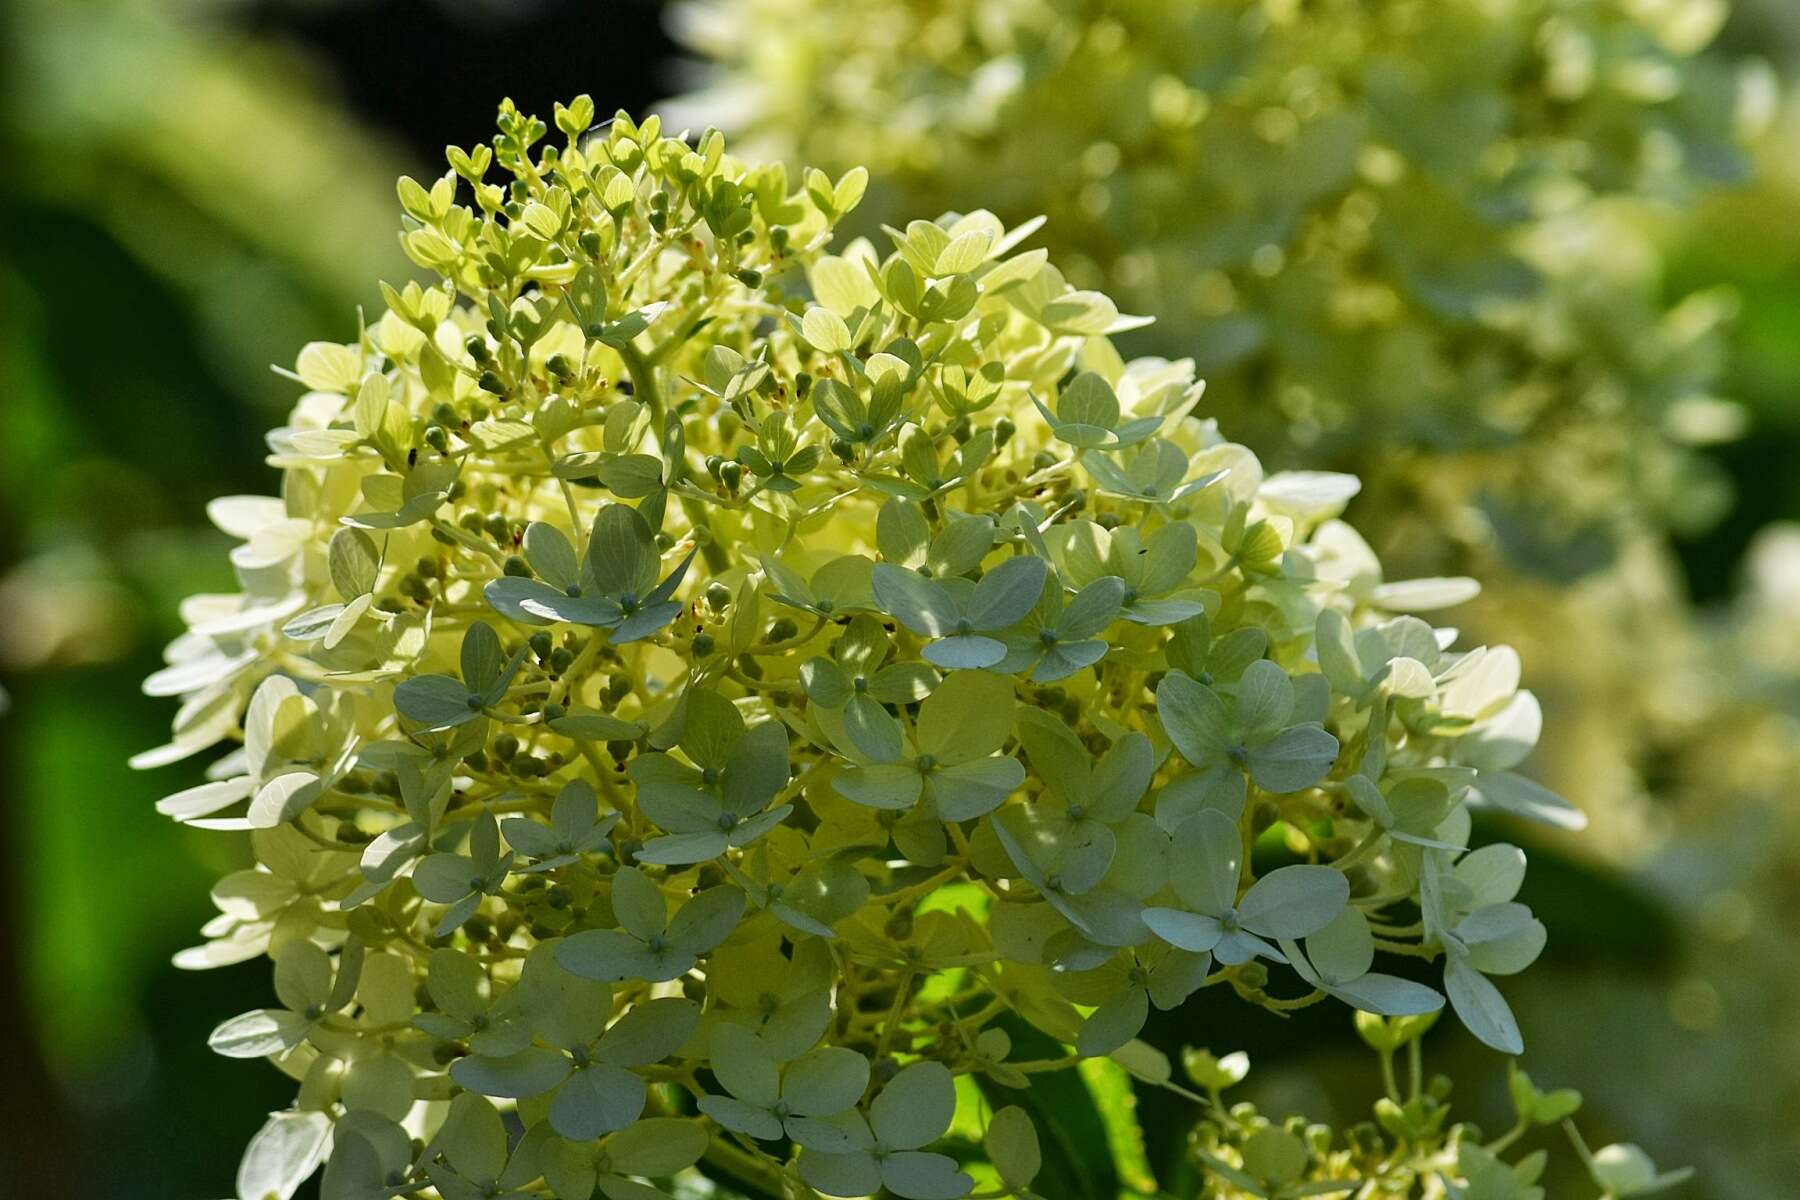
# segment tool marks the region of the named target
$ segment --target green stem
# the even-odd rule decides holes
[[[1379,1051],[1379,1057],[1384,1087],[1388,1098],[1396,1104],[1402,1103],[1391,1050],[1384,1050]]]
[[[665,435],[667,408],[652,361],[631,342],[617,348],[632,381],[634,397],[651,411],[653,428],[660,442]],[[689,495],[678,493],[679,503],[689,523],[709,570],[715,575],[724,573],[731,565],[729,553],[711,536],[709,523],[703,504]]]

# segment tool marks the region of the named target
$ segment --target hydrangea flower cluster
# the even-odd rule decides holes
[[[493,145],[450,150],[443,179],[400,183],[404,250],[439,282],[383,287],[388,309],[348,344],[309,344],[291,372],[306,392],[267,442],[282,494],[215,502],[242,591],[187,600],[187,625],[145,690],[181,700],[170,743],[137,758],[146,768],[237,743],[161,811],[199,828],[246,832],[257,865],[224,878],[191,968],[270,958],[277,1003],[222,1022],[212,1040],[222,1054],[269,1060],[299,1086],[246,1152],[239,1195],[285,1199],[322,1164],[325,1200],[522,1195],[637,1200],[689,1166],[772,1195],[950,1197],[1029,1193],[1041,1151],[1019,1097],[1033,1075],[1096,1058],[1173,1089],[1168,1062],[1136,1038],[1148,1015],[1213,986],[1279,1012],[1325,1000],[1399,1020],[1450,1008],[1488,1046],[1517,1055],[1522,1037],[1493,979],[1524,970],[1544,946],[1544,929],[1516,899],[1526,860],[1507,844],[1468,848],[1473,807],[1579,826],[1575,809],[1517,772],[1541,721],[1510,649],[1471,647],[1414,615],[1469,598],[1466,578],[1385,582],[1371,550],[1338,516],[1354,481],[1328,473],[1271,473],[1194,411],[1203,394],[1190,362],[1120,358],[1108,336],[1143,323],[1062,274],[986,211],[918,221],[830,253],[833,228],[860,200],[868,177],[743,164],[713,131],[690,140],[620,115],[598,129],[583,97],[544,123],[503,104]],[[1206,1142],[1221,1195],[1314,1195],[1292,1145],[1232,1148],[1260,1125]],[[1436,1142],[1414,1139],[1392,1162],[1474,1198],[1512,1196]]]
[[[1744,139],[1771,111],[1769,74],[1706,52],[1729,8],[1715,0],[1392,0],[1151,0],[1126,6],[1053,0],[688,0],[675,28],[704,63],[700,89],[674,102],[682,120],[712,121],[767,155],[826,166],[866,164],[885,182],[870,202],[877,219],[985,205],[1007,221],[1047,212],[1049,249],[1070,279],[1160,317],[1139,345],[1196,359],[1216,413],[1272,463],[1346,468],[1362,476],[1385,520],[1425,512],[1396,538],[1425,571],[1496,540],[1512,563],[1560,580],[1601,565],[1634,520],[1697,533],[1724,513],[1729,488],[1695,446],[1735,436],[1743,417],[1717,396],[1721,325],[1734,310],[1730,296],[1707,290],[1667,303],[1661,250],[1643,226],[1647,206],[1750,173]]]

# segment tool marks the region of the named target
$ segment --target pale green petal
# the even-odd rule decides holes
[[[882,1146],[890,1150],[910,1150],[925,1146],[940,1137],[950,1125],[956,1102],[951,1072],[941,1063],[924,1060],[905,1067],[892,1078],[870,1105],[870,1119],[874,1134]]]

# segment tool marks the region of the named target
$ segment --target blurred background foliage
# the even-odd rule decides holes
[[[208,497],[271,486],[258,450],[292,393],[268,368],[311,338],[349,338],[378,278],[402,278],[393,176],[438,174],[443,144],[480,137],[501,94],[536,112],[579,91],[635,112],[682,90],[681,109],[789,157],[876,169],[871,220],[985,205],[1009,220],[1050,213],[1041,239],[1076,276],[1159,318],[1135,349],[1197,358],[1213,386],[1203,409],[1269,461],[1356,470],[1368,482],[1352,513],[1398,574],[1465,569],[1492,582],[1467,629],[1517,643],[1548,715],[1541,770],[1594,817],[1587,836],[1533,848],[1532,904],[1553,930],[1547,964],[1514,987],[1534,1076],[1587,1092],[1596,1132],[1702,1168],[1690,1198],[1785,1196],[1800,1173],[1800,1008],[1800,525],[1800,416],[1800,10],[1789,0],[1444,0],[1443,5],[1387,0],[728,0],[671,14],[647,0],[17,0],[4,19],[5,242],[0,254],[0,677],[11,703],[0,723],[1,1019],[13,1033],[0,1193],[138,1199],[226,1195],[242,1143],[282,1098],[280,1077],[210,1055],[205,1031],[266,983],[254,964],[195,976],[168,964],[196,935],[229,844],[167,823],[151,807],[198,766],[135,776],[126,759],[164,739],[167,705],[139,694],[185,594],[227,584],[222,538],[203,526]],[[1345,1022],[1210,1013],[1203,1004],[1162,1020],[1158,1041],[1251,1051],[1262,1104],[1338,1120],[1360,1118],[1372,1092]],[[1434,1065],[1500,1085],[1494,1063],[1446,1030],[1433,1036]],[[1183,1117],[1165,1106],[1142,1112],[1153,1169]],[[1323,1066],[1288,1049],[1318,1036],[1343,1044]],[[668,29],[723,68],[679,67]]]

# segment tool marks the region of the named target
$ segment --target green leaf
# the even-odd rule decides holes
[[[974,1079],[984,1095],[996,1107],[1015,1104],[1026,1110],[1039,1134],[1044,1166],[1037,1176],[1031,1191],[1049,1200],[1089,1200],[1097,1196],[1111,1197],[1119,1193],[1120,1184],[1110,1151],[1105,1127],[1089,1088],[1078,1071],[1061,1071],[1032,1074],[1029,1089],[1014,1091],[979,1073]],[[1007,1013],[988,1026],[1009,1034],[1014,1059],[1024,1061],[1055,1058],[1068,1053],[1064,1047],[1015,1014]]]

